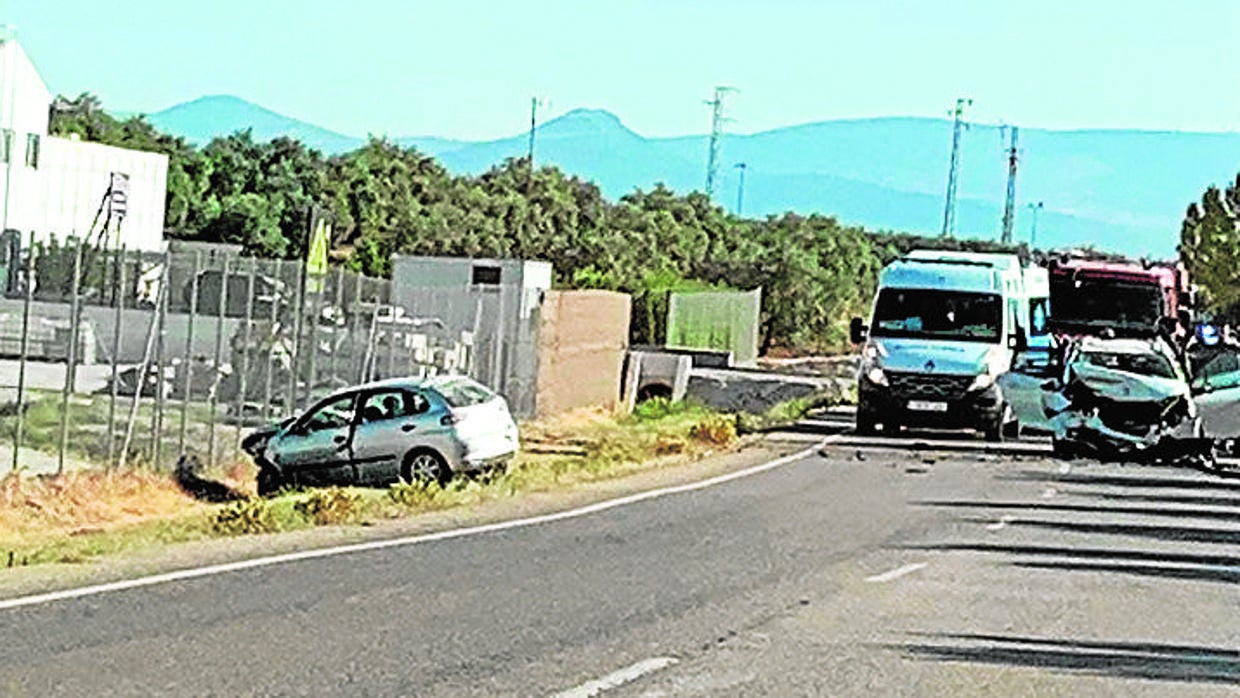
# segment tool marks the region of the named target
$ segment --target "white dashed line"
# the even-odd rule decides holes
[[[614,689],[649,674],[676,664],[680,661],[672,657],[654,657],[636,663],[595,680],[590,681],[568,690],[554,694],[553,698],[590,698],[597,696],[606,691]]]
[[[884,573],[867,577],[865,581],[875,583],[886,583],[920,570],[928,566],[927,562],[918,562],[909,564]]]
[[[996,522],[987,525],[986,529],[990,531],[1000,531],[1015,520],[1013,516],[1005,515]]]

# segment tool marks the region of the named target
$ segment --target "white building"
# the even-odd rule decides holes
[[[0,27],[0,230],[18,230],[24,245],[32,232],[38,241],[92,235],[93,241],[103,227],[110,202],[114,210],[124,206],[125,213],[109,234],[108,246],[147,251],[162,251],[166,193],[167,159],[165,155],[124,149],[48,135],[51,94],[17,40],[13,30]],[[120,194],[108,199],[114,172],[127,176],[128,188],[123,205]],[[95,220],[102,207],[104,214]]]

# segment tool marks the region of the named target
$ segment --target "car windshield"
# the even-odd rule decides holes
[[[1078,324],[1114,324],[1122,326],[1140,326],[1153,328],[1163,314],[1161,292],[1157,286],[1066,279],[1052,283],[1052,320],[1057,323]]]
[[[464,407],[484,403],[495,397],[495,393],[483,386],[471,380],[461,379],[442,383],[435,386],[436,391],[440,393],[446,402],[452,407]]]
[[[1176,373],[1169,359],[1159,354],[1145,354],[1114,352],[1086,352],[1082,357],[1083,362],[1090,365],[1146,376],[1162,378],[1176,378]]]
[[[936,339],[946,339],[994,343],[999,338],[1002,318],[1001,297],[996,294],[962,292],[927,289],[901,289],[885,288],[880,291],[876,303],[872,334],[877,337]]]

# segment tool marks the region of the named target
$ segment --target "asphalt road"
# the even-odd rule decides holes
[[[1240,682],[1240,483],[1184,470],[1060,463],[1043,458],[1038,441],[1023,445],[1019,456],[986,453],[977,440],[923,438],[921,444],[849,443],[752,476],[552,522],[462,537],[287,563],[0,611],[0,695],[494,695],[539,696],[577,688],[577,695],[671,696],[692,695],[1235,695]],[[799,436],[810,440],[839,430],[845,420],[831,417],[802,425]]]

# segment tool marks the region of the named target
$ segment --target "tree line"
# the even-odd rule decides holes
[[[247,255],[296,259],[306,254],[306,210],[316,205],[333,218],[332,261],[373,276],[390,275],[392,254],[527,258],[552,262],[558,287],[612,289],[635,295],[635,319],[670,290],[763,288],[761,351],[829,351],[846,345],[848,318],[865,312],[882,265],[911,248],[931,244],[977,250],[1004,249],[996,242],[933,239],[865,230],[823,215],[786,214],[751,220],[727,213],[701,192],[677,193],[661,185],[608,201],[595,184],[546,165],[531,169],[526,159],[510,159],[477,176],[452,174],[432,157],[377,137],[351,152],[329,157],[287,137],[257,143],[248,129],[216,138],[200,148],[159,130],[140,116],[117,120],[90,93],[72,99],[58,98],[52,109],[51,132],[118,146],[168,155],[166,234],[172,238],[240,244]],[[655,340],[652,327],[635,322],[635,340]]]

